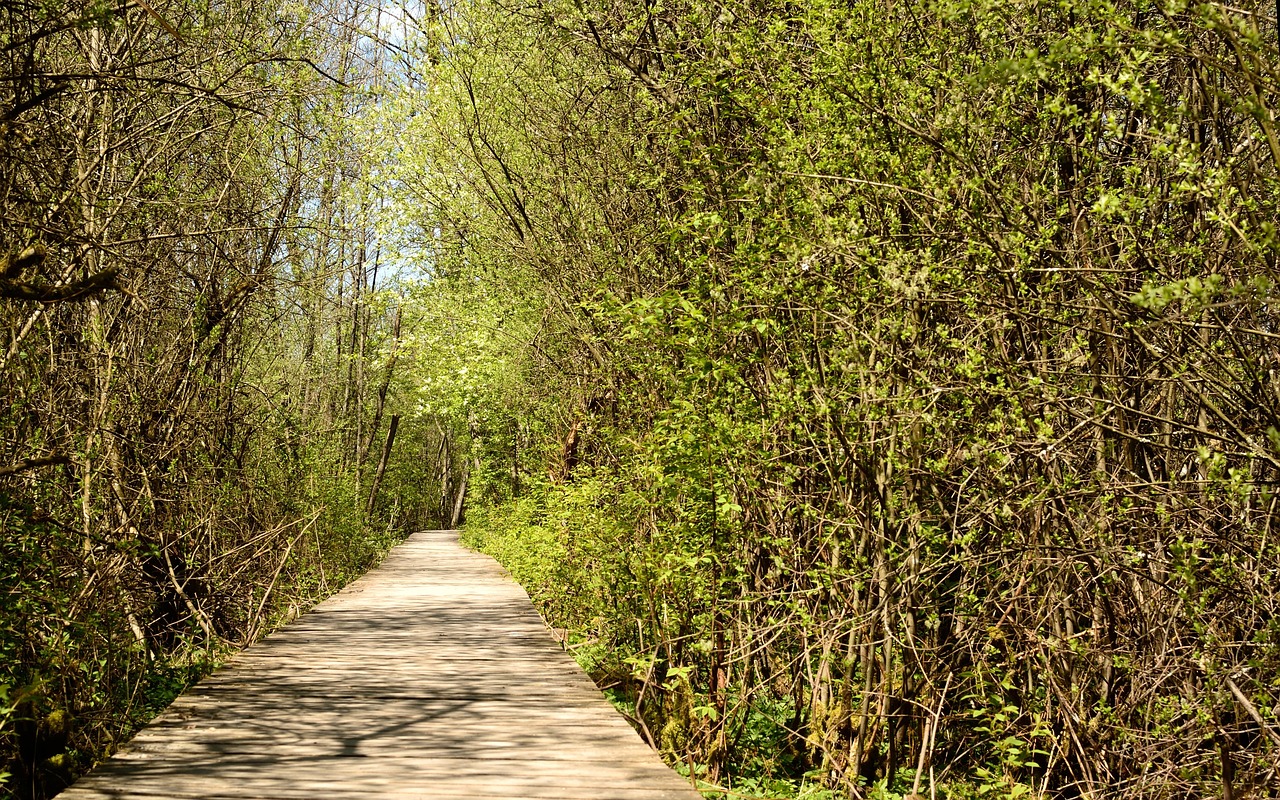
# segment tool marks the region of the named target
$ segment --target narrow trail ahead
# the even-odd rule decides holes
[[[591,798],[696,800],[699,796],[649,749],[551,636],[525,594],[491,558],[461,548],[455,531],[417,533],[390,553],[382,565],[293,623],[233,658],[227,666],[195,685],[117,754],[60,796],[72,800],[115,798],[306,798]]]

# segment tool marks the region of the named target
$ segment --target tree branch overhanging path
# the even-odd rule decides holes
[[[178,700],[118,754],[62,795],[69,800],[144,797],[226,797],[318,798],[399,797],[690,798],[699,797],[646,746],[555,641],[521,590],[491,558],[461,548],[453,531],[417,533],[391,553],[382,565],[292,624],[245,651]]]

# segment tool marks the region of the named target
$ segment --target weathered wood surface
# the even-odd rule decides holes
[[[650,750],[551,636],[524,593],[491,558],[460,548],[454,531],[417,533],[390,553],[383,565],[294,622],[233,658],[225,667],[194,686],[112,758],[61,795],[68,800],[103,800],[107,798],[247,798],[301,800],[364,798],[615,798],[619,800],[695,799],[700,796]]]

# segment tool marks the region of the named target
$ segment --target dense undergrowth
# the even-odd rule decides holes
[[[1280,80],[1273,8],[1140,0],[759,2],[465,4],[425,21],[417,44],[419,80],[388,119],[404,158],[397,176],[443,292],[473,291],[468,336],[523,344],[501,371],[504,390],[475,394],[466,409],[478,469],[468,510],[468,537],[509,566],[606,686],[630,703],[642,736],[709,783],[754,795],[828,790],[841,796],[1056,797],[1275,797],[1280,788],[1280,548],[1274,528],[1280,443],[1276,291]],[[516,313],[487,303],[523,297]]]
[[[74,3],[57,0],[0,2],[0,434],[0,796],[34,800],[54,794],[225,656],[359,575],[408,530],[447,523],[456,487],[436,493],[448,438],[406,411],[398,353],[414,322],[403,309],[403,288],[378,254],[369,197],[357,179],[366,171],[350,125],[368,105],[381,66],[362,30],[374,11],[351,4],[251,2]]]

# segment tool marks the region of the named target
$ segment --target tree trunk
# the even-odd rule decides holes
[[[454,501],[450,520],[449,529],[456,529],[462,520],[464,502],[469,476],[469,470],[464,469],[463,473]]]
[[[373,512],[378,490],[386,468],[393,445],[399,422],[399,415],[391,415],[388,433],[376,473],[371,486],[369,498],[365,514],[367,518]]]

